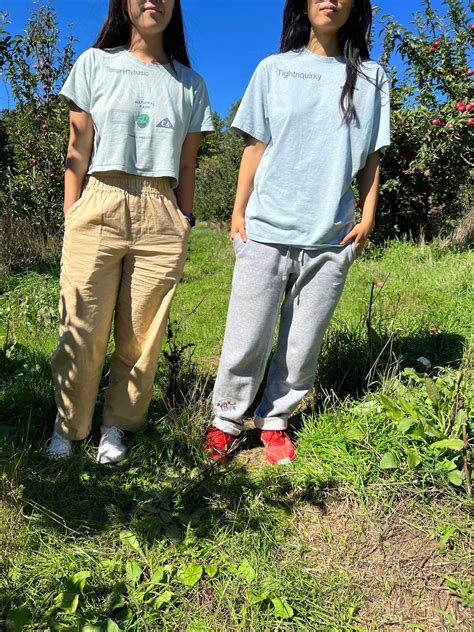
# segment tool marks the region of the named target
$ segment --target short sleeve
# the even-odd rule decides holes
[[[93,52],[91,48],[80,55],[70,72],[70,73],[59,94],[69,103],[72,102],[87,113],[91,113],[92,101],[92,82],[94,63]]]
[[[244,135],[249,135],[266,144],[268,144],[271,138],[268,116],[267,96],[268,94],[268,85],[266,69],[263,63],[260,63],[253,75],[241,102],[235,117],[232,123],[231,128]]]
[[[188,133],[199,132],[214,132],[214,126],[212,116],[211,107],[207,88],[204,80],[200,79],[199,83],[195,89],[193,101],[193,109],[190,123]]]
[[[390,90],[388,78],[384,70],[380,67],[377,79],[377,86],[375,96],[374,113],[374,117],[369,148],[369,155],[379,150],[385,153],[386,148],[390,145],[391,141],[390,136]]]

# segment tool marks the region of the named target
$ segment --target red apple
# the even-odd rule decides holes
[[[455,128],[453,127],[455,127],[453,123],[449,123],[446,125],[446,129],[451,130]]]
[[[431,120],[431,124],[434,126],[441,126],[442,124],[442,122],[440,118],[435,118]]]
[[[471,102],[466,105],[466,111],[468,111],[468,112],[472,110],[473,108],[474,110],[474,102]]]
[[[463,102],[459,102],[455,105],[455,109],[459,112],[464,112],[466,109],[466,104]]]
[[[471,117],[467,120],[467,124],[470,126],[474,125],[474,117]]]
[[[468,69],[466,72],[466,76],[470,77],[471,76],[474,74],[474,70],[472,69]]]

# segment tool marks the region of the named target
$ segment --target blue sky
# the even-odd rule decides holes
[[[284,0],[181,0],[185,19],[188,44],[193,67],[204,76],[207,82],[213,108],[223,116],[227,113],[231,104],[241,96],[255,67],[260,60],[278,49]],[[108,0],[51,0],[58,13],[61,31],[65,35],[70,28],[77,41],[75,47],[77,55],[92,44],[107,11]],[[372,3],[379,7],[382,14],[391,14],[404,24],[408,24],[414,11],[421,9],[421,0],[376,0]],[[8,28],[13,33],[21,32],[34,5],[32,0],[3,0],[0,11],[7,11],[11,24]],[[0,109],[13,105],[4,81],[0,86]],[[433,7],[444,12],[442,0],[432,0]],[[372,57],[377,58],[380,48],[376,40]]]

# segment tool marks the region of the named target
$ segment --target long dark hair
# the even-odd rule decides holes
[[[354,0],[352,10],[348,20],[338,33],[339,46],[345,58],[346,66],[346,80],[341,95],[340,104],[344,123],[349,123],[357,120],[357,114],[353,98],[358,75],[362,74],[361,67],[362,61],[369,59],[368,40],[372,24],[372,9],[370,0]],[[307,0],[286,0],[283,19],[283,28],[281,38],[280,52],[286,52],[294,50],[299,50],[306,46],[310,40],[311,26],[307,13]]]
[[[103,49],[129,45],[132,32],[132,26],[128,12],[127,0],[110,0],[108,14],[103,25],[96,41],[93,46],[95,48]],[[165,51],[172,61],[177,61],[186,66],[191,67],[185,40],[183,19],[180,0],[175,0],[172,16],[169,24],[163,33],[163,42]]]

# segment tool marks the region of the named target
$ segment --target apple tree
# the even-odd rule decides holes
[[[467,192],[474,166],[472,153],[468,151],[474,123],[473,70],[470,63],[474,41],[474,25],[468,21],[465,4],[460,0],[445,0],[446,13],[443,17],[433,9],[430,0],[422,0],[422,10],[414,15],[413,28],[404,28],[390,16],[383,16],[384,52],[382,62],[390,71],[392,83],[392,145],[384,160],[378,223],[375,235],[384,238],[408,233],[416,238],[422,236],[430,238],[453,226],[468,211]],[[406,69],[402,78],[398,78],[393,68],[388,68],[394,52],[400,56]]]
[[[2,220],[8,240],[8,230],[17,222],[22,223],[46,242],[49,236],[59,234],[62,228],[62,207],[64,160],[68,129],[67,108],[59,101],[58,92],[72,65],[73,53],[72,36],[67,37],[65,42],[61,42],[55,9],[48,3],[35,9],[28,21],[24,32],[13,39],[3,70],[14,98],[15,108],[4,113],[3,126],[7,137],[8,163],[2,185],[1,208]]]

